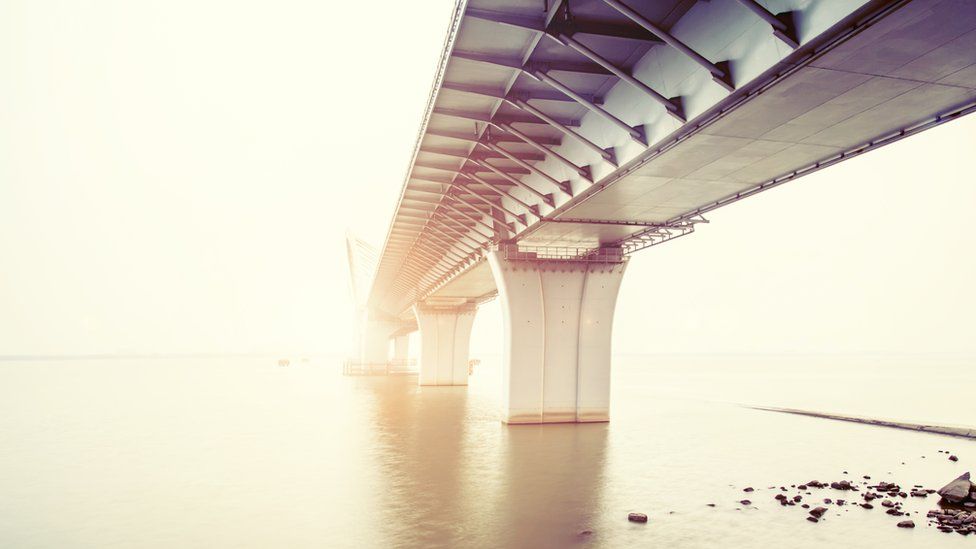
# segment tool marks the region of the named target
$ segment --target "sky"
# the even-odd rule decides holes
[[[344,353],[350,345],[353,322],[344,240],[347,229],[380,246],[407,171],[454,1],[388,2],[368,13],[358,3],[291,0],[269,3],[172,0],[165,2],[5,0],[0,11],[0,355],[190,353]],[[714,212],[695,234],[634,255],[624,280],[615,320],[614,350],[621,353],[839,353],[976,355],[970,315],[976,309],[973,206],[972,151],[976,149],[976,118],[970,116]],[[472,340],[472,354],[499,352],[501,321],[497,301],[481,307]]]

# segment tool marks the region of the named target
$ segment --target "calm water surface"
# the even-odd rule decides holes
[[[976,464],[976,443],[945,437],[756,411],[735,403],[778,405],[906,420],[976,425],[976,408],[972,400],[976,371],[972,361],[815,358],[619,357],[615,362],[611,424],[506,427],[497,420],[499,377],[496,362],[485,359],[466,387],[416,387],[414,377],[340,377],[334,360],[314,360],[281,368],[271,359],[77,361],[0,363],[0,547],[724,547],[974,547],[976,539],[936,532],[919,516],[915,531],[899,529],[880,509],[833,508],[823,524],[807,523],[802,509],[776,506],[768,486],[861,477],[937,487]],[[649,514],[649,524],[630,524],[625,517],[633,510]],[[935,503],[910,498],[908,509],[925,511]],[[951,449],[961,460],[951,464],[939,450]],[[743,495],[745,485],[759,490]],[[737,503],[747,496],[754,506]]]

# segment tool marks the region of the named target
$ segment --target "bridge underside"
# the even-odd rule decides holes
[[[894,141],[972,106],[976,96],[976,37],[971,9],[969,18],[958,18],[953,11],[932,11],[932,2],[915,2],[857,37],[803,65],[778,64],[779,70],[793,70],[788,76],[670,148],[651,157],[630,173],[553,217],[559,221],[541,224],[517,237],[524,247],[590,248],[625,241],[647,229],[637,223],[662,224],[694,216]],[[431,294],[432,298],[485,298],[498,292],[486,262],[477,262]]]
[[[691,233],[707,212],[965,114],[976,104],[976,3],[962,0],[852,1],[785,0],[634,1],[592,0],[553,1],[544,14],[536,1],[472,0],[460,9],[412,166],[372,285],[370,308],[413,323],[415,303],[444,307],[471,306],[500,293],[506,318],[520,318],[519,303],[536,299],[507,289],[498,253],[507,253],[513,270],[586,272],[593,258],[629,253]],[[541,299],[568,299],[587,306],[585,296],[559,296],[543,286],[533,291]],[[533,369],[514,359],[504,366],[510,377]],[[578,357],[564,357],[576,370],[576,382],[587,365]],[[513,339],[531,345],[507,324],[506,355]],[[560,281],[561,288],[588,278],[584,275]]]

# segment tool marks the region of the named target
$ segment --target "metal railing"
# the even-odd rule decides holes
[[[583,247],[516,246],[509,245],[500,248],[505,259],[517,261],[560,260],[601,263],[620,263],[624,261],[623,249],[617,248]]]
[[[348,359],[343,362],[342,369],[343,375],[351,376],[360,375],[410,375],[418,373],[416,359],[394,359],[386,362],[372,363],[362,362],[358,360]]]

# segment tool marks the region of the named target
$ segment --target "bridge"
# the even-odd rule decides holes
[[[361,361],[386,362],[392,338],[401,357],[406,351],[404,334],[420,330],[420,385],[466,385],[469,338],[478,305],[498,296],[504,321],[502,420],[509,423],[608,421],[612,322],[617,292],[631,254],[692,233],[711,211],[972,112],[976,106],[976,1],[958,0],[462,0],[457,4],[407,176],[363,305]]]

